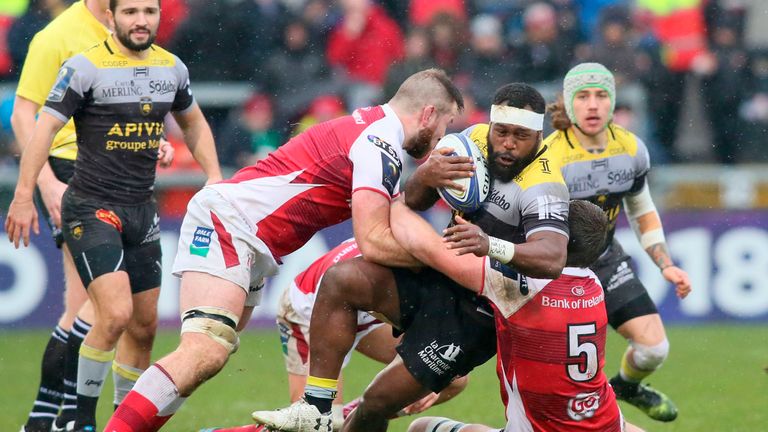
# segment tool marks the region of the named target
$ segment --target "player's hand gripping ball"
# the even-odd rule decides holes
[[[475,143],[463,134],[453,133],[445,136],[438,142],[436,149],[447,147],[454,149],[451,155],[471,157],[475,166],[475,171],[472,177],[453,180],[462,185],[464,190],[442,187],[437,189],[439,195],[449,206],[455,210],[466,213],[471,213],[479,209],[487,197],[491,186],[491,181],[486,159]]]

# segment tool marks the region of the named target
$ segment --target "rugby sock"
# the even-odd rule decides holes
[[[427,425],[423,432],[459,432],[466,424],[448,418],[440,417],[434,417]]]
[[[61,412],[56,421],[57,427],[64,428],[67,423],[75,419],[76,412],[78,360],[80,348],[84,339],[91,327],[91,325],[78,317],[73,324],[68,338],[64,363],[63,383],[64,393],[64,399]]]
[[[330,413],[333,400],[336,398],[338,385],[338,380],[334,379],[320,378],[309,375],[305,387],[305,395],[304,397],[307,402],[317,407],[321,414],[325,414]]]
[[[139,377],[145,370],[114,362],[113,361],[112,366],[114,389],[114,403],[115,409],[120,405],[129,391],[132,389]]]
[[[94,348],[83,343],[80,349],[80,355],[78,361],[77,390],[77,410],[75,418],[75,423],[76,429],[86,426],[94,426],[95,422],[97,403],[114,357],[115,351],[104,351]]]
[[[64,369],[64,363],[69,333],[57,325],[52,333],[44,352],[41,364],[41,380],[36,399],[28,417],[25,427],[25,432],[49,432],[52,424],[58,414],[63,398],[64,387],[62,378]]]
[[[180,407],[187,398],[180,397],[177,388],[172,379],[160,365],[155,364],[146,370],[139,378],[133,388],[126,396],[113,415],[106,426],[105,431],[112,432],[154,432],[164,425]]]

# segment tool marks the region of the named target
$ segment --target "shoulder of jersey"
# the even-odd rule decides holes
[[[568,152],[569,147],[566,135],[564,131],[556,130],[544,139],[542,144],[548,147],[547,151],[552,159],[561,159],[565,157]]]
[[[638,145],[638,141],[637,137],[633,133],[618,125],[612,123],[611,128],[613,132],[616,141],[625,149],[627,153],[633,156],[637,153]]]
[[[546,149],[523,170],[514,180],[523,190],[540,184],[551,183],[556,183],[565,184],[560,168],[560,162],[548,146]]]
[[[489,124],[484,124],[482,123],[473,125],[464,130],[469,137],[477,146],[485,157],[487,158],[488,154],[488,144],[487,140],[489,129]]]

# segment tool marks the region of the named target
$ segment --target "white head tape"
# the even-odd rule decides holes
[[[490,122],[516,125],[539,131],[543,131],[544,114],[535,113],[535,112],[519,108],[502,105],[491,105]]]

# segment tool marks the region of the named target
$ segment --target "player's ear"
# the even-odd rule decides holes
[[[434,105],[426,105],[422,110],[420,121],[420,126],[426,127],[436,120],[438,114],[437,109]]]

